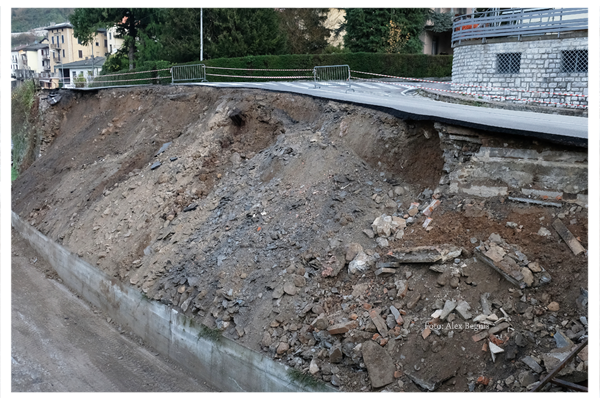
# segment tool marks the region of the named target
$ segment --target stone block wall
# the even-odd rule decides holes
[[[444,173],[436,190],[440,192],[462,194],[483,197],[506,196],[573,203],[587,208],[588,182],[588,157],[586,148],[573,148],[520,137],[500,136],[487,133],[483,131],[436,123],[435,128],[439,136],[444,160]]]
[[[563,50],[588,50],[588,37],[574,37],[563,39],[512,41],[482,44],[480,40],[474,43],[457,46],[454,50],[452,78],[453,83],[460,83],[485,87],[481,88],[474,88],[454,86],[454,90],[458,90],[475,93],[485,99],[495,96],[515,97],[519,99],[529,99],[553,103],[567,103],[575,105],[587,105],[587,97],[564,96],[554,93],[568,93],[588,95],[588,72],[562,72]],[[498,73],[497,55],[504,53],[521,53],[519,73]],[[549,92],[552,94],[542,93],[521,92],[509,89],[521,89],[540,92]],[[558,107],[568,107],[563,105],[547,104]],[[498,98],[490,98],[494,100],[502,100]]]

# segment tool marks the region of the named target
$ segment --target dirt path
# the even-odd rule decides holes
[[[150,348],[140,343],[140,339],[127,332],[120,333],[119,328],[109,323],[106,316],[83,301],[61,284],[51,267],[13,230],[12,238],[12,391],[18,392],[47,391],[210,391],[214,389],[198,381]]]

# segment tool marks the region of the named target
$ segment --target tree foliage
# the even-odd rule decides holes
[[[247,8],[240,9],[205,9],[205,19],[204,46],[206,58],[237,57],[257,55],[274,55],[286,53],[286,38],[280,34],[278,15],[274,9],[257,8],[253,9]]]
[[[136,57],[141,50],[156,49],[157,33],[163,20],[164,9],[132,8],[78,8],[71,16],[71,22],[74,28],[74,36],[84,44],[91,43],[98,28],[117,27],[117,35],[124,39],[123,47],[118,51],[128,55],[130,69],[135,68]]]
[[[398,52],[405,53],[418,53],[422,51],[423,44],[418,37],[424,28],[428,15],[428,9],[414,8],[390,9],[368,9],[357,8],[353,9],[346,9],[346,19],[345,23],[346,35],[344,39],[345,45],[353,52],[385,52],[389,50],[390,30],[399,29],[409,38]],[[396,28],[392,27],[391,20]]]
[[[441,33],[451,31],[453,24],[453,16],[449,13],[431,11],[430,14],[429,19],[432,23],[432,25],[425,28],[428,30],[437,33]]]
[[[287,47],[290,54],[320,54],[328,45],[327,40],[331,33],[331,29],[326,28],[323,24],[327,17],[328,9],[306,8],[287,8],[279,11],[280,27],[281,32],[287,39]]]
[[[176,9],[166,9],[165,19],[169,22],[164,25],[159,37],[162,46],[160,59],[168,60],[177,63],[182,63],[201,59],[200,58],[200,8],[180,8]],[[206,15],[206,9],[203,14]],[[203,19],[206,21],[205,15]]]
[[[390,21],[389,37],[387,41],[388,45],[386,49],[386,53],[400,53],[410,39],[410,34],[408,33],[400,26],[393,21]]]
[[[204,50],[203,59],[260,55],[286,54],[286,36],[281,33],[279,25],[279,14],[273,9],[224,9],[215,8],[211,9],[203,9],[203,30]],[[181,63],[190,61],[199,60],[200,50],[200,8],[195,8],[165,9],[165,18],[167,22],[158,36],[161,45],[160,54],[160,59]]]

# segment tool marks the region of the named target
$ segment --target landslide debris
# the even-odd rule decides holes
[[[507,202],[501,196],[485,199],[446,194],[437,190],[444,164],[439,141],[429,122],[406,121],[365,107],[282,93],[193,87],[162,87],[108,90],[68,96],[48,111],[61,127],[43,156],[18,178],[13,187],[12,209],[44,233],[113,277],[137,287],[151,300],[163,302],[250,348],[262,352],[345,391],[434,391],[526,391],[587,333],[587,251],[575,256],[551,225],[561,218],[575,237],[587,248],[587,208],[568,204],[561,210]],[[526,256],[528,271],[549,273],[551,282],[536,278],[536,286],[516,286],[475,257],[475,247],[501,242]],[[561,375],[579,383],[587,379],[587,349]]]

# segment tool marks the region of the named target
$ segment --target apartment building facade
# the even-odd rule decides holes
[[[72,25],[67,22],[47,27],[50,55],[50,69],[55,71],[55,66],[84,60],[92,57],[105,57],[109,51],[107,29],[98,29],[91,44],[83,45],[79,39],[74,37],[74,30]]]

